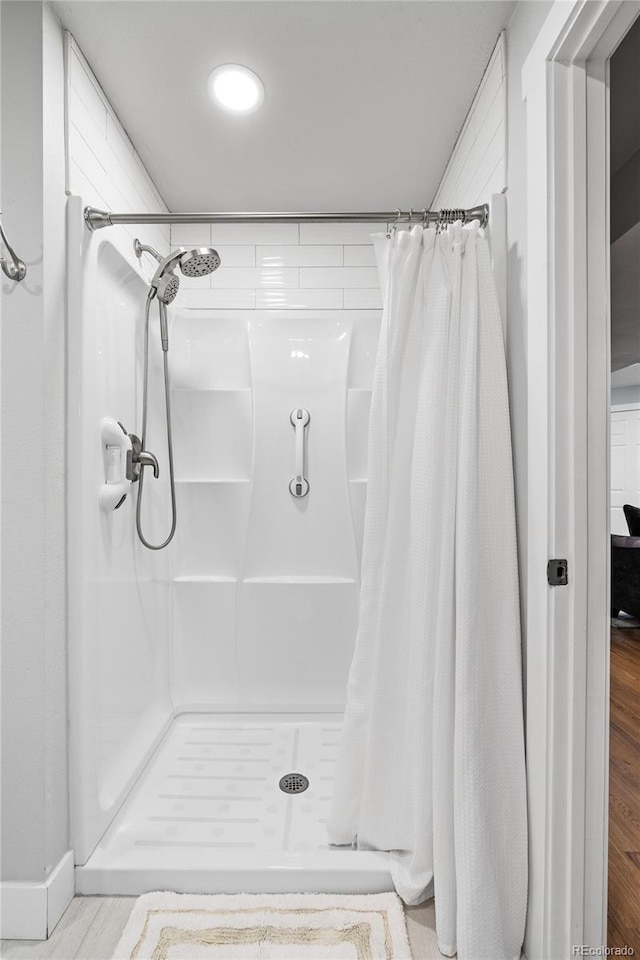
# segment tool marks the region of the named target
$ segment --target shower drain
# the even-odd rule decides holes
[[[281,791],[290,794],[295,794],[305,792],[309,786],[309,781],[307,777],[299,773],[289,773],[281,778],[279,782],[279,787]]]

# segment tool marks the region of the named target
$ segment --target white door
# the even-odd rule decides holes
[[[625,503],[640,507],[640,405],[620,407],[614,406],[611,413],[611,533],[621,535],[628,535],[628,530],[622,507]]]

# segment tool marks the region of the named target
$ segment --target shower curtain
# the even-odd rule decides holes
[[[391,852],[394,883],[405,903],[416,904],[435,894],[437,934],[440,952],[467,960],[518,960],[524,933],[527,886],[526,808],[519,610],[513,481],[503,335],[487,243],[476,222],[467,227],[458,222],[442,232],[420,227],[374,238],[384,297],[384,312],[374,380],[370,421],[369,473],[363,554],[359,629],[348,684],[347,703],[329,827],[329,842]]]

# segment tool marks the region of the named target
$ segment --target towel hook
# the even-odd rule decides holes
[[[0,237],[10,257],[10,261],[4,257],[0,257],[0,265],[3,271],[8,278],[17,282],[23,280],[27,271],[26,265],[16,254],[9,242],[0,221]]]

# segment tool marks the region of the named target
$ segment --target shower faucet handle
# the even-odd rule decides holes
[[[139,481],[142,470],[145,466],[152,466],[155,479],[159,478],[159,465],[157,459],[154,454],[142,450],[142,444],[139,438],[134,434],[128,434],[131,441],[131,449],[128,453],[127,458],[127,478],[132,482]]]

